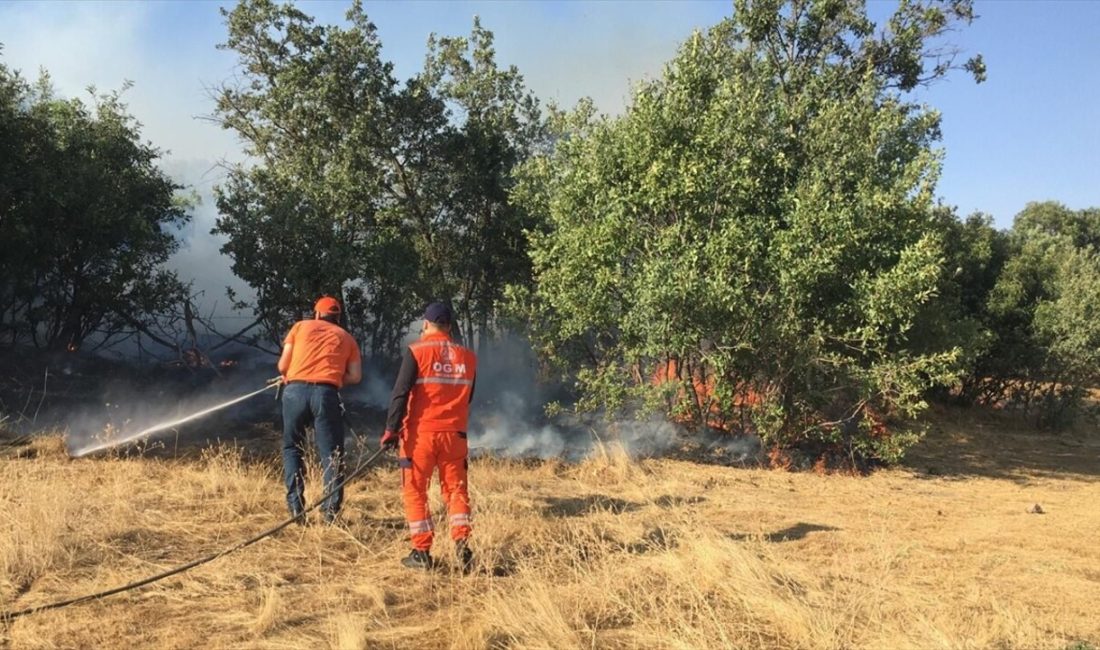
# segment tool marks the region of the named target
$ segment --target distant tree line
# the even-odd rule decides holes
[[[255,300],[237,303],[253,310],[274,341],[322,292],[347,298],[350,327],[377,360],[395,358],[407,326],[430,299],[452,299],[466,339],[475,345],[505,330],[522,331],[537,349],[548,377],[573,385],[578,409],[663,413],[689,425],[755,432],[774,448],[809,447],[885,461],[896,461],[921,433],[913,423],[931,399],[1018,408],[1046,427],[1064,426],[1085,411],[1087,392],[1100,381],[1100,209],[1074,211],[1056,203],[1029,203],[1006,232],[981,213],[962,219],[934,196],[941,163],[939,113],[912,99],[913,91],[961,70],[984,80],[981,57],[963,61],[945,37],[975,18],[970,0],[903,0],[888,22],[876,26],[859,0],[736,0],[734,16],[686,40],[658,78],[639,85],[622,116],[604,117],[586,100],[570,111],[540,106],[516,69],[497,65],[492,36],[476,19],[469,37],[431,37],[422,71],[398,81],[363,7],[353,3],[344,26],[320,26],[292,4],[246,0],[224,14],[241,72],[217,90],[215,118],[242,138],[250,158],[217,189],[218,225],[235,273],[255,289]],[[158,267],[175,245],[171,227],[187,217],[171,182],[152,166],[158,152],[138,142],[136,127],[114,95],[101,98],[91,112],[78,102],[61,102],[3,70],[0,112],[0,228],[4,244],[1,326],[8,341],[67,342],[70,305],[105,329],[154,312],[180,281]],[[108,155],[48,159],[83,139],[116,143]],[[90,295],[82,276],[104,291]]]
[[[937,335],[961,350],[959,381],[949,386],[956,400],[966,404],[1002,405],[1021,409],[1034,417],[1039,425],[1056,428],[1070,424],[1081,412],[1089,391],[1100,383],[1100,207],[1073,211],[1055,201],[1028,204],[1008,231],[995,230],[989,216],[976,213],[963,222],[944,216],[945,277],[937,300],[927,309],[922,335],[925,346]]]

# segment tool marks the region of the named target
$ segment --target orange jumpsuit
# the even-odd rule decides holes
[[[387,431],[403,430],[399,455],[405,511],[414,549],[426,551],[432,546],[434,526],[428,507],[427,488],[435,468],[439,468],[441,492],[448,511],[452,540],[468,539],[471,531],[470,505],[467,482],[468,456],[467,431],[469,404],[473,394],[477,359],[472,351],[452,341],[447,334],[437,332],[426,335],[408,347],[393,390],[387,423]]]

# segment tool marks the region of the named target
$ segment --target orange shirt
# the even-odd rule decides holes
[[[283,343],[292,346],[290,363],[286,375],[288,381],[300,381],[330,383],[340,388],[349,363],[362,361],[359,348],[352,336],[339,326],[319,319],[298,321],[291,329]]]

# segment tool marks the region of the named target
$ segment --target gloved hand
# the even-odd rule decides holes
[[[396,431],[386,430],[380,440],[380,448],[397,448],[400,438]]]

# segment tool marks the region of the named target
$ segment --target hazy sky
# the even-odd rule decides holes
[[[942,111],[946,163],[938,194],[965,214],[978,209],[992,214],[1003,228],[1028,201],[1054,199],[1076,208],[1100,205],[1100,1],[1016,1],[978,2],[979,20],[955,37],[967,54],[983,53],[989,70],[989,81],[977,86],[961,73],[923,93],[921,98]],[[117,88],[127,79],[135,84],[125,97],[149,140],[169,151],[162,164],[167,171],[199,192],[204,199],[189,230],[189,246],[176,260],[205,288],[222,287],[228,282],[228,263],[217,254],[218,242],[207,234],[215,217],[209,190],[223,178],[215,162],[240,158],[233,135],[200,118],[213,110],[205,88],[232,75],[234,55],[214,49],[225,33],[218,2],[0,2],[0,60],[30,77],[47,68],[60,94],[79,95],[90,83],[103,90]],[[579,97],[590,96],[604,112],[618,113],[626,103],[633,82],[654,76],[693,29],[711,25],[732,12],[732,2],[502,1],[489,2],[365,2],[366,11],[378,28],[386,56],[401,79],[421,68],[428,34],[467,35],[475,13],[496,36],[498,62],[517,65],[535,94],[570,107]],[[348,2],[299,2],[300,8],[324,22],[340,22]],[[870,2],[872,15],[885,15],[894,2]]]

